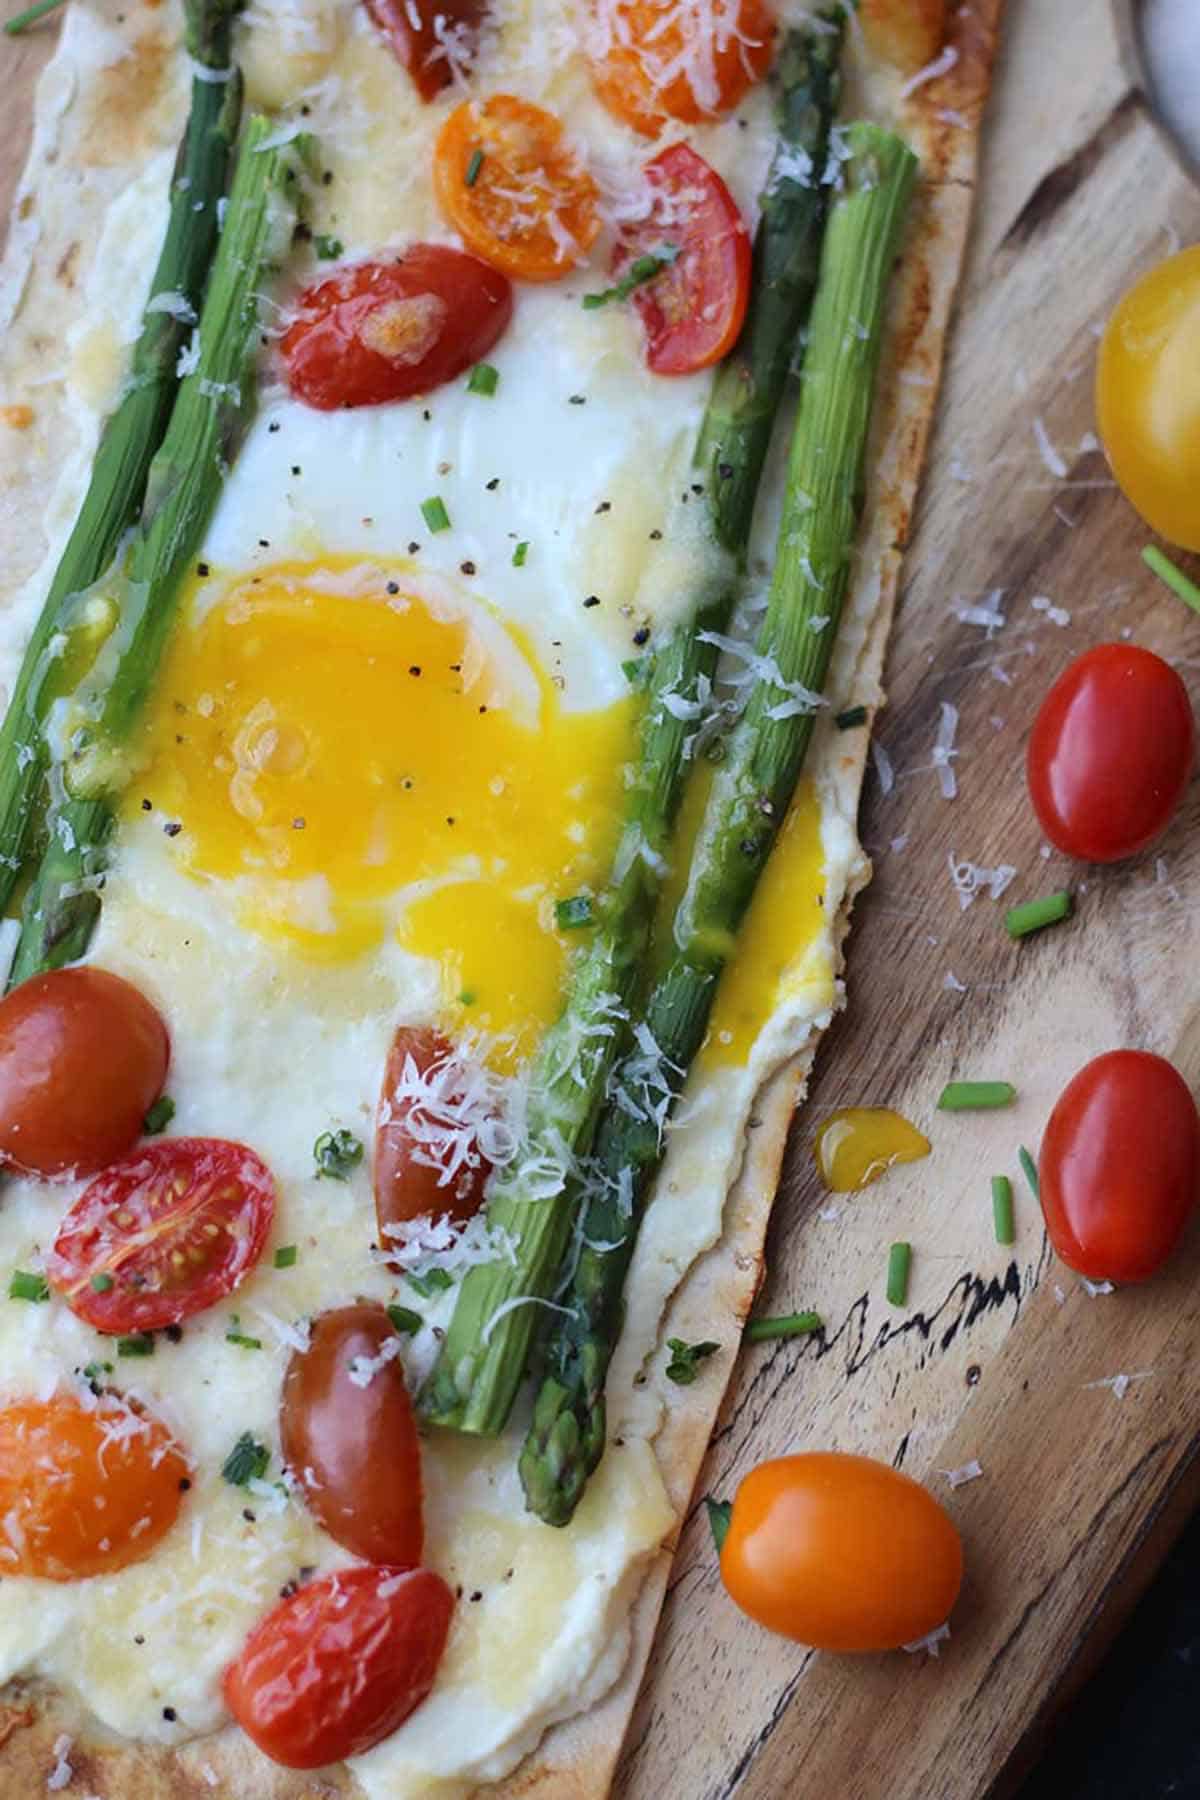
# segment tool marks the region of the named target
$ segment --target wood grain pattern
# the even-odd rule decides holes
[[[945,1491],[968,1544],[969,1581],[941,1658],[821,1659],[756,1631],[722,1596],[701,1507],[686,1526],[654,1659],[618,1779],[622,1800],[806,1800],[978,1800],[994,1790],[1077,1660],[1151,1569],[1197,1483],[1194,1359],[1200,1338],[1196,1234],[1167,1276],[1147,1291],[1093,1298],[1049,1256],[1033,1199],[1017,1179],[1019,1242],[1011,1257],[992,1244],[987,1176],[1015,1169],[1017,1143],[1034,1145],[1061,1083],[1090,1054],[1123,1042],[1165,1051],[1200,1080],[1200,1010],[1190,981],[1200,947],[1200,798],[1196,791],[1160,851],[1117,871],[1078,871],[1042,854],[1020,777],[1023,743],[1040,693],[1073,653],[1122,631],[1174,658],[1195,692],[1200,686],[1200,624],[1156,585],[1137,559],[1143,535],[1089,444],[1094,328],[1133,275],[1200,229],[1200,205],[1128,98],[1103,0],[1013,0],[991,116],[974,244],[932,457],[909,551],[880,737],[896,776],[891,793],[869,784],[862,829],[878,870],[856,916],[850,951],[851,1006],[822,1049],[773,1222],[766,1309],[817,1305],[829,1323],[823,1337],[746,1351],[697,1491],[726,1494],[755,1460],[806,1444],[858,1448],[886,1456]],[[821,1217],[828,1204],[811,1170],[812,1128],[832,1106],[861,1101],[895,1104],[932,1132],[935,1155]],[[961,912],[947,869],[950,856],[1017,867],[1012,898],[1076,882],[1080,913],[1072,926],[1013,947],[989,898]],[[31,83],[54,38],[53,22],[1,48],[9,102],[0,121],[0,207],[5,208],[25,151]],[[1011,1114],[937,1119],[931,1108],[952,1075],[1009,1076],[1022,1091]],[[930,756],[943,701],[959,708],[958,798],[943,800]],[[912,1311],[896,1314],[882,1300],[885,1245],[899,1236],[915,1244]],[[1008,623],[991,638],[954,612],[997,590]],[[985,1476],[952,1494],[938,1473],[975,1457]],[[1039,418],[1068,471],[1055,477],[1036,446]],[[1121,1400],[1095,1383],[1122,1371],[1142,1376]],[[1040,596],[1071,613],[1065,626],[1031,604]]]

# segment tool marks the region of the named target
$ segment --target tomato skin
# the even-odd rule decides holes
[[[732,110],[768,71],[772,58],[776,26],[772,11],[760,0],[732,0],[723,10],[723,25],[714,29],[715,12],[696,4],[681,8],[672,0],[615,0],[614,4],[592,5],[586,34],[593,86],[607,110],[644,136],[656,137],[670,118],[687,124],[701,124]],[[687,56],[706,29],[710,32],[709,55]]]
[[[437,1112],[412,1100],[394,1098],[407,1073],[419,1075],[428,1088],[430,1072],[452,1100],[460,1083],[455,1075],[459,1066],[452,1044],[430,1028],[399,1027],[389,1053],[377,1116],[374,1165],[374,1188],[381,1247],[389,1248],[389,1227],[427,1216],[465,1223],[481,1209],[491,1165],[476,1146],[468,1147],[462,1167],[449,1179],[445,1162],[430,1145],[422,1143],[422,1124],[427,1122],[436,1146]]]
[[[292,1355],[284,1378],[281,1409],[281,1440],[284,1459],[303,1489],[310,1509],[327,1532],[347,1550],[369,1562],[409,1568],[420,1563],[423,1536],[420,1452],[415,1422],[402,1367],[395,1357],[379,1366],[379,1356],[399,1351],[399,1339],[383,1306],[364,1302],[325,1312],[312,1322],[309,1347]],[[365,1386],[350,1379],[355,1361],[375,1365]]]
[[[368,14],[387,39],[399,63],[409,72],[420,98],[428,104],[454,80],[450,59],[442,51],[434,20],[441,20],[442,30],[449,28],[473,57],[477,30],[484,10],[478,0],[365,0]]]
[[[1200,245],[1173,255],[1141,278],[1122,298],[1108,322],[1098,351],[1096,405],[1098,428],[1112,471],[1127,498],[1151,527],[1173,543],[1190,550],[1200,550]]]
[[[145,1145],[103,1171],[68,1210],[46,1261],[46,1279],[67,1301],[73,1312],[100,1331],[118,1333],[159,1329],[191,1317],[228,1295],[257,1264],[271,1229],[276,1199],[275,1181],[264,1163],[247,1147],[221,1139],[164,1138]]]
[[[1033,806],[1046,837],[1060,850],[1081,860],[1106,863],[1122,860],[1149,846],[1165,831],[1186,790],[1195,761],[1195,725],[1187,690],[1177,673],[1155,654],[1131,644],[1103,644],[1077,658],[1051,687],[1037,715],[1027,750],[1027,779]]]
[[[141,1134],[145,1113],[162,1092],[171,1049],[166,1027],[156,1009],[134,985],[103,969],[78,965],[31,977],[0,1000],[0,1158],[21,1170],[45,1176],[92,1173],[128,1150]]]
[[[766,1628],[818,1649],[837,1651],[882,1651],[921,1639],[946,1620],[958,1596],[963,1570],[962,1545],[950,1516],[922,1486],[888,1465],[866,1457],[818,1451],[767,1461],[748,1473],[738,1489],[720,1561],[723,1583],[738,1606]]]
[[[1090,1280],[1137,1284],[1153,1276],[1173,1251],[1200,1196],[1200,1117],[1188,1086],[1173,1065],[1159,1056],[1139,1051],[1115,1051],[1096,1057],[1073,1078],[1057,1101],[1045,1131],[1039,1158],[1040,1198],[1048,1235],[1059,1258]]]
[[[368,262],[341,269],[299,296],[298,315],[282,339],[281,350],[292,394],[321,411],[384,404],[431,392],[486,356],[507,328],[512,314],[512,288],[505,276],[478,259],[450,247],[416,243],[393,263]]]
[[[670,146],[646,165],[645,176],[652,190],[671,201],[667,215],[678,219],[685,196],[688,209],[684,223],[655,225],[654,217],[619,241],[614,256],[614,273],[620,273],[637,256],[655,251],[668,241],[677,245],[680,253],[665,270],[633,291],[632,301],[645,331],[647,365],[662,376],[692,373],[719,361],[735,343],[745,318],[751,278],[751,239],[735,201],[719,175],[685,143]]]
[[[254,1629],[223,1681],[225,1701],[236,1720],[264,1753],[287,1768],[313,1769],[366,1751],[396,1729],[430,1692],[444,1648],[455,1601],[442,1577],[426,1569],[404,1570],[362,1565],[319,1577],[276,1606]]]
[[[116,1394],[102,1393],[88,1405],[74,1395],[60,1392],[46,1400],[20,1399],[0,1408],[0,1573],[27,1575],[62,1582],[115,1572],[149,1556],[176,1520],[191,1472],[187,1458],[165,1425],[140,1406],[133,1407]],[[133,1415],[141,1425],[130,1432],[123,1429]]]

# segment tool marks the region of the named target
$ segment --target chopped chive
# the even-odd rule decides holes
[[[229,1328],[225,1334],[225,1341],[246,1349],[253,1349],[258,1350],[263,1348],[262,1340],[246,1334],[240,1331],[238,1315],[232,1315]]]
[[[394,1303],[386,1307],[387,1313],[396,1331],[402,1334],[414,1334],[422,1328],[424,1322],[422,1316],[410,1308]]]
[[[607,306],[610,302],[626,300],[636,288],[653,279],[676,260],[679,254],[679,246],[664,245],[659,252],[640,256],[633,261],[626,275],[615,285],[606,289],[585,294],[582,298],[583,310],[594,310]]]
[[[451,523],[449,515],[443,500],[439,495],[427,499],[421,503],[420,510],[427,526],[432,533],[437,533],[449,528]]]
[[[434,1266],[422,1274],[410,1272],[405,1276],[408,1283],[421,1297],[428,1298],[437,1293],[449,1289],[453,1284],[453,1279],[444,1268]]]
[[[50,1295],[49,1287],[42,1274],[16,1270],[11,1275],[8,1291],[8,1298],[38,1303],[49,1301]]]
[[[154,1354],[155,1344],[152,1334],[147,1331],[117,1337],[117,1353],[119,1357],[145,1357]]]
[[[555,921],[560,930],[577,929],[594,923],[595,914],[592,898],[584,893],[555,902]]]
[[[104,1293],[110,1291],[114,1285],[114,1278],[106,1272],[99,1272],[90,1277],[90,1288],[97,1293]]]
[[[514,567],[521,567],[525,565],[530,546],[528,541],[521,541],[516,544],[513,552],[512,563]]]
[[[1157,547],[1149,546],[1142,550],[1143,561],[1174,593],[1196,612],[1200,614],[1200,589],[1171,562]]]
[[[699,1371],[699,1364],[719,1350],[721,1346],[716,1341],[707,1341],[691,1344],[673,1336],[667,1340],[667,1347],[671,1354],[665,1373],[667,1378],[680,1385],[692,1385]]]
[[[472,369],[467,385],[468,391],[488,397],[494,396],[497,390],[499,381],[499,372],[494,366],[487,363],[479,363]]]
[[[887,1300],[891,1305],[899,1307],[906,1305],[907,1300],[911,1262],[911,1244],[900,1241],[892,1244],[889,1250],[886,1291]]]
[[[224,1479],[232,1485],[244,1488],[251,1479],[262,1479],[270,1462],[270,1453],[267,1447],[256,1441],[249,1432],[243,1432],[223,1464],[221,1472]]]
[[[297,1246],[293,1244],[279,1247],[274,1254],[274,1267],[278,1270],[294,1266],[297,1260],[298,1252]]]
[[[322,260],[336,260],[343,255],[344,246],[341,240],[334,236],[323,234],[317,234],[313,240],[315,255]]]
[[[860,704],[849,708],[837,714],[835,718],[835,724],[838,730],[848,730],[866,724],[868,716],[868,711],[865,705]]]
[[[1040,1183],[1036,1164],[1033,1157],[1026,1147],[1020,1146],[1018,1153],[1018,1159],[1024,1174],[1035,1197],[1040,1200]]]
[[[1012,938],[1018,939],[1068,918],[1072,914],[1073,898],[1069,891],[1063,890],[1010,909],[1005,916],[1006,929]]]
[[[465,185],[472,188],[476,182],[485,158],[485,154],[483,150],[477,147],[472,153],[468,163],[465,175]]]
[[[758,1342],[804,1335],[823,1328],[823,1319],[814,1311],[805,1311],[771,1318],[760,1318],[749,1321],[744,1329],[743,1338],[745,1342]]]
[[[96,1382],[103,1373],[112,1373],[114,1365],[108,1362],[93,1361],[84,1366],[82,1373],[87,1381]]]
[[[169,1095],[162,1093],[145,1114],[142,1130],[144,1135],[155,1135],[162,1132],[175,1116],[176,1108],[175,1103]]]
[[[474,990],[464,989],[458,994],[458,1004],[468,1008],[476,1003],[477,996]]]
[[[946,1085],[937,1103],[938,1110],[949,1111],[998,1109],[1012,1104],[1016,1096],[1016,1091],[1012,1084],[1002,1081],[956,1081]]]
[[[1000,1175],[991,1177],[994,1228],[996,1243],[1009,1246],[1015,1242],[1015,1230],[1012,1183],[1007,1176]]]
[[[64,0],[37,0],[37,3],[5,22],[3,29],[7,35],[15,35],[25,30],[28,26],[55,9]]]
[[[347,1181],[352,1171],[363,1159],[364,1147],[361,1141],[352,1133],[344,1128],[336,1131],[322,1133],[314,1143],[313,1150],[317,1178],[324,1178]]]
[[[719,1502],[707,1497],[704,1502],[709,1525],[716,1548],[719,1555],[723,1547],[730,1525],[733,1503],[726,1501]]]

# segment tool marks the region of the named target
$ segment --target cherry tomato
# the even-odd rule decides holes
[[[190,1463],[166,1426],[147,1411],[107,1391],[87,1403],[69,1394],[18,1400],[0,1408],[0,1574],[21,1574],[61,1582],[114,1572],[147,1557],[174,1523],[190,1480]]]
[[[264,1753],[285,1766],[304,1769],[319,1767],[365,1751],[392,1733],[430,1693],[444,1648],[455,1601],[445,1582],[433,1571],[358,1566],[319,1577],[276,1606],[253,1631],[224,1678],[224,1697],[236,1720]]]
[[[368,14],[389,42],[398,62],[407,69],[422,101],[430,102],[453,81],[456,69],[463,73],[474,57],[479,26],[484,9],[482,0],[366,0]]]
[[[129,1149],[141,1135],[144,1116],[162,1090],[169,1058],[169,1036],[160,1015],[138,989],[114,974],[91,966],[74,966],[29,978],[0,1001],[0,1157],[17,1167],[36,1174],[92,1173]]]
[[[273,1176],[260,1159],[246,1146],[220,1139],[174,1138],[147,1144],[98,1175],[67,1212],[46,1262],[46,1277],[77,1315],[101,1331],[117,1333],[158,1329],[195,1315],[230,1293],[258,1262],[273,1221],[276,1192]]]
[[[700,0],[595,0],[589,12],[586,44],[593,83],[602,102],[617,117],[645,136],[657,136],[668,119],[696,125],[731,111],[767,72],[773,56],[775,19],[763,0],[721,0],[714,6]]]
[[[431,1029],[401,1027],[396,1033],[387,1063],[377,1116],[374,1168],[374,1190],[381,1246],[389,1247],[389,1227],[425,1216],[445,1216],[463,1224],[481,1208],[491,1168],[469,1124],[464,1125],[470,1072],[446,1039]]]
[[[736,341],[745,316],[751,276],[751,241],[738,208],[724,182],[706,162],[686,145],[678,142],[648,162],[645,172],[655,203],[646,221],[621,236],[614,255],[614,273],[622,273],[634,259],[670,247],[679,253],[658,275],[634,289],[632,299],[646,333],[646,358],[649,368],[662,375],[688,374],[719,361]]]
[[[907,74],[917,73],[936,58],[946,33],[948,0],[859,0],[858,15],[866,41],[874,56],[892,64]]]
[[[1044,833],[1060,850],[1082,860],[1105,863],[1121,860],[1149,846],[1165,831],[1184,794],[1194,763],[1194,720],[1187,692],[1178,675],[1159,656],[1131,644],[1104,644],[1082,655],[1059,677],[1040,706],[1027,750],[1027,777],[1032,803]]]
[[[750,1472],[738,1489],[721,1557],[721,1574],[728,1592],[741,1609],[767,1628],[820,1650],[879,1652],[919,1640],[945,1621],[958,1596],[963,1570],[961,1542],[949,1515],[923,1487],[890,1466],[862,1456],[834,1453],[808,1453],[768,1461]]]
[[[482,102],[464,101],[445,121],[435,145],[434,188],[441,210],[472,252],[507,275],[532,283],[562,279],[588,252],[600,229],[596,185],[569,145],[562,123],[554,114],[511,95],[497,94]]]
[[[1048,1121],[1039,1158],[1040,1198],[1048,1235],[1060,1259],[1090,1280],[1132,1283],[1146,1280],[1160,1268],[1175,1246],[1200,1195],[1200,1117],[1188,1085],[1168,1060],[1146,1052],[1118,1051],[1099,1056],[1085,1066],[1064,1089]]]
[[[364,1302],[325,1312],[312,1323],[309,1348],[293,1353],[284,1379],[281,1414],[281,1440],[284,1459],[303,1489],[310,1508],[324,1529],[342,1546],[367,1561],[405,1567],[419,1564],[423,1539],[420,1449],[404,1374],[397,1359],[401,1342],[383,1306]]]
[[[1126,496],[1151,527],[1178,546],[1200,551],[1200,245],[1172,256],[1140,279],[1122,298],[1108,322],[1099,350],[1096,389],[1098,427],[1112,471]]]
[[[283,337],[281,346],[291,392],[308,405],[323,410],[382,404],[430,392],[484,357],[510,324],[513,292],[507,278],[476,258],[445,246],[416,244],[393,263],[369,262],[342,269],[300,295],[296,318]]]

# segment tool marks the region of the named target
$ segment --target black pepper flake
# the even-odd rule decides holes
[[[257,1523],[256,1515],[252,1509],[248,1508],[244,1508],[242,1512],[242,1516],[245,1521],[251,1523]]]
[[[455,826],[456,821],[454,816],[447,815],[446,818],[446,824],[451,827]]]
[[[258,541],[259,547],[265,548],[269,548],[270,546],[269,540],[261,538]]]
[[[649,641],[650,631],[648,627],[642,626],[635,631],[632,636],[632,640],[634,644],[640,647]]]
[[[207,577],[210,571],[209,565],[204,562],[197,563],[197,575],[202,578]]]
[[[414,540],[409,542],[408,547],[408,554],[415,555],[420,551],[420,543]]]
[[[332,170],[325,170],[322,175],[322,184],[327,187],[332,185],[334,178]]]
[[[421,667],[418,665],[410,665],[409,670],[410,676],[417,677],[421,676]]]
[[[482,715],[487,713],[488,709],[486,704],[481,704],[478,708],[478,712]]]
[[[422,417],[424,422],[430,422],[432,418],[432,413],[430,409],[426,408],[422,410]]]
[[[189,1491],[192,1485],[191,1478],[185,1476],[180,1478],[178,1483],[179,1491],[184,1492]]]
[[[276,434],[280,429],[280,421],[273,421],[268,424],[268,434]]]
[[[661,541],[663,534],[661,529],[655,528],[649,534],[650,541]]]
[[[463,576],[473,576],[476,572],[476,566],[474,562],[469,560],[464,560],[460,566]]]
[[[174,1344],[181,1343],[183,1336],[183,1332],[182,1327],[178,1324],[169,1324],[164,1329],[164,1334],[169,1341]]]
[[[169,837],[173,838],[179,835],[182,830],[182,824],[178,821],[167,821],[163,827],[164,833]]]
[[[691,492],[695,495],[702,496],[705,490],[702,483],[693,483],[691,486]]]
[[[569,404],[576,405],[581,405],[586,404],[586,396],[578,394],[574,394],[569,397]]]
[[[300,476],[302,472],[300,465],[291,465],[291,474],[296,477]]]
[[[177,1718],[177,1713],[175,1708],[171,1706],[164,1706],[162,1710],[162,1715],[165,1720],[170,1723],[176,1722]]]
[[[145,1637],[141,1634],[135,1634],[133,1642],[139,1647],[145,1645]]]
[[[600,605],[600,598],[593,594],[586,597],[583,602],[584,608],[592,608]]]
[[[287,1599],[295,1595],[299,1590],[299,1584],[294,1580],[289,1580],[283,1584],[279,1591],[280,1598]]]
[[[477,1603],[482,1600],[483,1596],[482,1590],[474,1590],[469,1597],[470,1603]]]
[[[611,510],[611,501],[603,500],[596,506],[595,511],[597,515],[605,514]]]
[[[152,801],[148,798],[143,798],[141,802],[141,810],[148,812],[152,810]]]
[[[485,485],[487,491],[492,492],[496,490],[500,484],[500,477],[492,477]]]
[[[390,595],[395,595],[399,593],[399,584],[394,581],[390,580],[385,585],[385,591]]]

